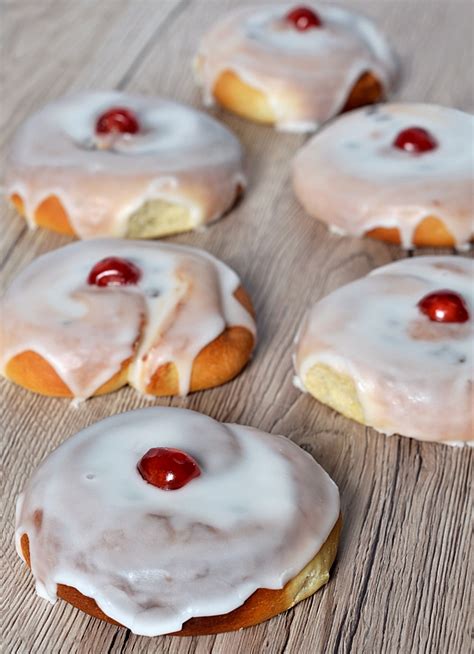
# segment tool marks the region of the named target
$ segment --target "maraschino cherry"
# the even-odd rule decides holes
[[[156,447],[158,448],[152,448],[142,457],[137,466],[139,473],[146,482],[163,490],[175,490],[183,487],[193,479],[200,476],[201,472],[199,467],[195,460],[184,451],[172,448]]]
[[[141,276],[141,271],[134,263],[126,259],[115,257],[109,257],[103,259],[94,265],[89,274],[88,279],[88,284],[101,287],[114,286],[133,285],[137,283]]]
[[[428,294],[422,298],[418,304],[420,311],[427,316],[432,321],[446,323],[465,323],[469,318],[469,314],[465,303],[462,297],[453,291],[443,289]]]
[[[420,154],[435,149],[438,145],[437,141],[431,133],[422,127],[410,127],[400,132],[395,139],[393,143],[393,146],[413,154]]]
[[[129,109],[122,107],[114,107],[102,114],[98,119],[96,125],[96,133],[101,134],[119,133],[128,134],[136,134],[140,129],[139,123],[135,114]]]
[[[289,11],[285,18],[287,22],[291,22],[298,31],[305,31],[309,29],[321,27],[322,26],[322,22],[319,16],[311,9],[307,7],[301,6]]]

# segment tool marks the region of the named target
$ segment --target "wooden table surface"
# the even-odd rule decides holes
[[[293,197],[289,182],[289,161],[305,137],[281,134],[217,111],[216,115],[238,134],[247,152],[250,184],[244,201],[227,217],[208,229],[176,237],[174,241],[201,247],[222,258],[240,273],[257,309],[260,339],[254,360],[236,380],[223,387],[181,399],[160,400],[155,403],[194,408],[221,420],[252,425],[277,434],[283,433],[311,452],[337,482],[341,492],[344,526],[338,559],[330,583],[313,597],[267,623],[240,632],[200,638],[144,638],[89,617],[61,601],[54,606],[35,596],[32,577],[17,557],[13,544],[14,501],[29,475],[46,454],[78,430],[108,415],[151,404],[129,388],[72,408],[67,400],[42,398],[3,381],[0,423],[4,434],[4,512],[1,535],[4,557],[4,651],[9,653],[102,652],[301,654],[334,652],[466,654],[469,642],[470,565],[469,518],[473,451],[384,436],[344,418],[293,388],[291,352],[294,334],[306,308],[324,294],[382,264],[407,255],[398,248],[368,240],[339,238],[305,215]],[[200,107],[200,96],[192,80],[190,61],[203,30],[239,0],[3,0],[1,25],[2,123],[0,137],[3,152],[12,132],[30,112],[67,91],[92,88],[111,88],[167,95]],[[436,102],[472,111],[473,1],[453,0],[352,0],[343,3],[374,17],[392,40],[403,65],[403,78],[395,97],[406,100]],[[37,255],[65,244],[69,239],[39,230],[33,233],[13,211],[1,203],[2,279],[4,284]]]

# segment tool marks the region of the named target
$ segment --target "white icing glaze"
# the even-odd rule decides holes
[[[83,238],[99,236],[125,236],[130,215],[149,200],[160,199],[190,208],[195,226],[216,219],[232,205],[238,185],[246,186],[242,168],[242,152],[238,141],[225,127],[210,117],[194,109],[167,99],[109,91],[80,93],[62,98],[46,106],[28,119],[18,131],[12,143],[8,157],[6,188],[9,195],[16,193],[24,200],[27,219],[33,227],[35,211],[42,201],[52,195],[58,197],[68,213],[69,220],[76,233]],[[143,130],[135,135],[95,136],[95,126],[98,116],[116,105],[133,109]]]
[[[428,104],[384,104],[351,112],[337,119],[316,135],[296,155],[293,166],[293,181],[296,195],[308,213],[322,220],[341,233],[361,235],[377,227],[398,227],[404,247],[411,247],[413,234],[418,224],[427,216],[434,215],[443,221],[459,247],[466,246],[474,232],[474,209],[472,192],[474,175],[474,117],[457,110]],[[438,148],[418,155],[413,155],[391,145],[401,131],[414,126],[426,128],[438,142]]]
[[[255,321],[233,295],[240,284],[238,276],[222,262],[203,251],[188,247],[152,242],[106,239],[100,239],[70,244],[38,258],[19,274],[5,294],[1,306],[3,318],[0,334],[0,361],[3,371],[12,357],[28,350],[36,352],[50,363],[75,396],[85,399],[120,370],[122,362],[134,356],[129,372],[129,382],[143,393],[154,372],[163,364],[172,362],[177,366],[181,394],[187,394],[194,360],[201,350],[230,326],[244,326],[255,336]],[[136,286],[101,288],[87,284],[88,275],[95,263],[112,255],[134,261],[143,274]],[[142,329],[141,339],[135,356],[134,345]]]
[[[409,258],[377,269],[365,277],[336,290],[315,304],[306,317],[299,332],[295,360],[296,371],[302,383],[311,367],[317,364],[324,364],[353,378],[367,424],[386,434],[397,433],[422,440],[461,442],[473,441],[474,359],[473,347],[474,327],[474,262],[466,258],[450,256]],[[434,323],[418,309],[417,304],[426,294],[441,289],[450,289],[461,295],[467,304],[470,316],[469,322],[460,324]]]
[[[312,457],[286,438],[265,433],[249,427],[222,424],[189,410],[157,407],[114,416],[92,426],[66,441],[41,464],[20,496],[17,505],[16,544],[21,556],[20,538],[25,533],[29,538],[32,568],[39,596],[55,601],[57,584],[66,584],[93,598],[105,613],[136,633],[151,636],[179,630],[189,618],[224,614],[236,608],[259,588],[281,588],[317,554],[340,515],[338,488]],[[202,475],[176,491],[164,491],[146,483],[135,468],[141,458],[151,447],[174,447],[188,452],[199,464]],[[41,513],[41,527],[35,526]]]
[[[196,74],[204,89],[206,101],[210,102],[215,84],[222,72],[230,70],[236,73],[244,82],[266,94],[277,118],[277,128],[290,131],[310,131],[339,112],[343,108],[352,89],[362,74],[369,71],[375,75],[387,91],[392,85],[396,72],[396,65],[388,44],[370,20],[351,11],[330,5],[311,3],[323,22],[323,27],[300,32],[284,20],[286,13],[297,5],[291,4],[240,9],[227,15],[215,24],[202,40],[196,60]]]

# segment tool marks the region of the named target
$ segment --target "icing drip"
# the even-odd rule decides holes
[[[129,217],[147,201],[160,199],[189,208],[195,225],[214,220],[232,205],[238,185],[246,186],[242,168],[242,151],[237,139],[222,125],[207,115],[170,100],[109,91],[81,93],[62,98],[46,106],[28,119],[16,134],[9,151],[6,181],[7,195],[19,194],[23,199],[27,218],[33,227],[35,211],[43,200],[53,195],[60,200],[76,233],[83,238],[126,235]],[[119,104],[131,107],[140,120],[141,130],[138,134],[95,135],[96,120],[104,111]]]
[[[260,9],[248,8],[230,13],[213,26],[202,40],[197,58],[196,72],[203,86],[207,102],[212,98],[212,91],[219,76],[226,70],[234,71],[244,82],[266,94],[277,118],[277,128],[294,131],[309,131],[336,114],[342,109],[353,87],[363,74],[370,71],[378,78],[386,90],[392,86],[396,72],[396,65],[387,43],[370,20],[351,11],[332,6],[314,4],[315,8],[323,23],[323,27],[300,32],[283,18],[294,5],[267,6]]]
[[[99,239],[94,241],[74,243],[38,258],[18,275],[1,301],[3,314],[0,362],[4,371],[11,357],[31,349],[48,361],[77,398],[86,398],[119,371],[123,362],[134,356],[129,372],[129,383],[144,393],[153,374],[162,364],[173,362],[178,369],[180,394],[188,393],[193,362],[201,350],[230,326],[244,326],[255,336],[255,322],[234,295],[240,283],[236,274],[222,262],[203,251],[187,247],[161,243]],[[100,288],[87,283],[89,272],[97,262],[109,256],[120,256],[133,262],[142,271],[137,285]],[[141,332],[138,350],[134,352]]]
[[[316,364],[324,364],[354,379],[366,423],[385,434],[398,433],[422,440],[472,442],[474,389],[473,382],[474,293],[473,284],[474,262],[465,258],[449,256],[420,257],[399,261],[375,270],[368,276],[342,287],[316,303],[307,315],[300,330],[296,348],[295,365],[298,376],[303,384],[309,370]],[[466,323],[434,323],[418,309],[417,303],[425,294],[441,288],[449,288],[463,297],[471,317]]]
[[[337,487],[312,457],[286,438],[273,436],[248,427],[221,424],[201,414],[181,409],[156,407],[114,416],[92,426],[66,441],[41,464],[20,496],[17,505],[16,544],[21,556],[20,537],[27,533],[38,595],[55,602],[57,584],[66,584],[93,598],[105,613],[138,634],[151,636],[176,631],[191,617],[220,615],[239,607],[258,588],[280,588],[313,558],[326,540],[339,515],[339,497]],[[165,492],[143,481],[135,466],[146,451],[156,446],[178,448],[190,454],[200,465],[201,475],[179,490]]]
[[[293,180],[296,194],[308,213],[326,222],[342,233],[361,235],[377,227],[395,227],[399,229],[403,246],[409,249],[416,226],[427,216],[435,216],[443,222],[460,247],[468,243],[474,232],[474,210],[472,193],[474,162],[474,120],[472,116],[457,110],[424,104],[389,104],[351,112],[339,118],[316,135],[295,157],[293,168]],[[420,125],[434,135],[438,147],[417,156],[392,146],[397,134],[413,125]]]

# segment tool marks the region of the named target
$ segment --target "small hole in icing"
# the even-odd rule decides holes
[[[148,297],[155,298],[160,296],[161,294],[159,290],[157,289],[147,289],[145,292],[145,293]]]

